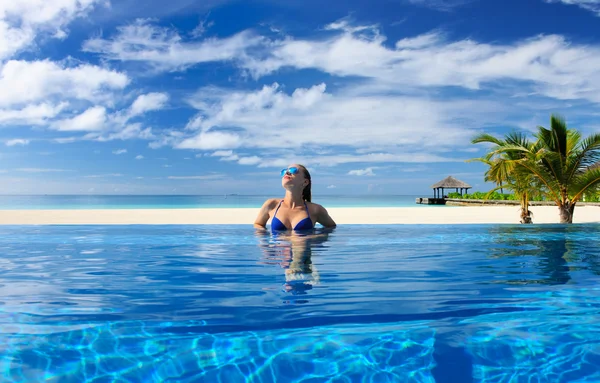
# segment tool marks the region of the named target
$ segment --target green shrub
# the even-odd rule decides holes
[[[585,195],[585,202],[600,202],[600,195]]]
[[[467,199],[484,200],[488,192],[475,192],[468,194],[463,194],[461,197],[460,193],[452,192],[447,194],[448,198],[459,199]],[[493,192],[487,199],[492,200],[518,200],[514,194]]]

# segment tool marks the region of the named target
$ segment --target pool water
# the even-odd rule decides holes
[[[185,226],[0,226],[0,369],[3,382],[475,382],[600,382],[600,323],[597,319],[600,306],[600,225],[471,225],[449,226],[425,225],[351,225],[307,235],[274,235],[244,226]]]

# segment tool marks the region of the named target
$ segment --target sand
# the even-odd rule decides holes
[[[85,224],[243,224],[252,225],[258,212],[258,208],[233,208],[211,209],[117,209],[95,210],[0,210],[0,225]],[[328,208],[329,213],[338,225],[354,224],[519,224],[519,206],[489,206],[443,207],[417,206],[415,207],[378,208]],[[530,209],[533,213],[534,224],[550,224],[559,222],[558,208],[553,206],[535,206]],[[600,207],[592,206],[579,206],[575,208],[574,223],[600,222]]]

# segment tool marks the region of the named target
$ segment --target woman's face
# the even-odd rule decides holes
[[[282,177],[282,185],[285,189],[290,190],[299,189],[301,192],[308,183],[308,180],[306,179],[303,171],[301,167],[297,164],[292,164],[287,167]]]

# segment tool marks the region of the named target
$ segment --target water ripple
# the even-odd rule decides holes
[[[600,361],[596,346],[600,331],[594,319],[600,306],[600,290],[595,287],[600,270],[600,225],[552,225],[534,226],[498,225],[431,226],[419,225],[350,226],[303,235],[274,235],[244,226],[0,226],[0,366],[4,382],[133,381],[291,381],[298,382],[325,381],[508,382],[525,380],[562,382],[600,380],[595,368]]]

